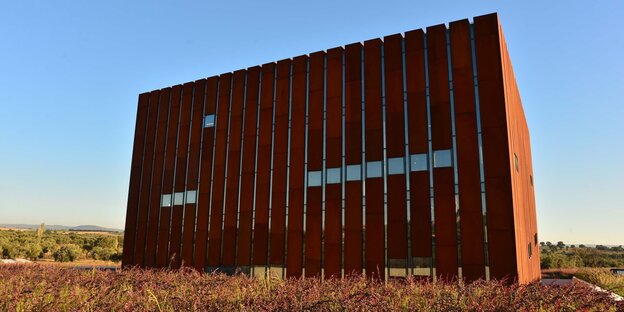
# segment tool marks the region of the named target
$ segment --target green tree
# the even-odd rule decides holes
[[[117,249],[118,247],[118,242],[117,237],[113,236],[101,236],[96,239],[94,243],[94,246],[106,248]]]
[[[26,257],[31,260],[36,260],[41,257],[42,252],[42,248],[39,244],[35,243],[31,243],[26,246]]]
[[[64,245],[54,252],[53,256],[56,262],[72,262],[80,258],[82,254],[81,248],[79,246],[72,244]]]

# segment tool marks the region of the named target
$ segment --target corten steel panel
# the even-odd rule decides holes
[[[145,256],[144,251],[145,246],[148,209],[153,167],[153,156],[155,149],[157,119],[159,113],[158,106],[158,102],[160,91],[157,90],[150,93],[149,105],[150,109],[148,116],[147,132],[145,152],[147,156],[143,162],[143,174],[141,186],[137,225],[136,226],[136,234],[134,256],[134,263],[139,266],[144,266],[144,260]]]
[[[306,230],[305,231],[305,277],[321,277],[321,249],[322,221],[321,208],[322,210],[322,188],[318,186],[316,187],[308,187],[307,192]]]
[[[233,87],[231,101],[230,123],[227,168],[227,179],[225,203],[225,210],[223,236],[223,242],[221,260],[221,265],[226,266],[231,266],[235,265],[236,249],[236,233],[238,206],[240,161],[241,157],[241,147],[243,115],[245,79],[245,70],[240,70],[233,73]]]
[[[277,70],[275,100],[274,148],[273,157],[273,169],[272,186],[271,209],[270,245],[269,255],[270,264],[279,265],[284,264],[285,227],[286,223],[286,181],[288,154],[288,130],[289,108],[290,78],[290,67],[291,61],[288,59],[277,62]]]
[[[415,154],[428,153],[428,128],[426,98],[424,50],[424,34],[422,30],[416,30],[405,33],[405,49],[407,101],[407,110],[409,138],[409,154]],[[413,257],[431,257],[431,212],[429,192],[429,171],[410,172],[410,206],[411,252]]]
[[[326,146],[326,168],[340,168],[342,164],[342,61],[343,48],[335,48],[327,51],[326,72]],[[330,277],[341,277],[342,211],[342,188],[341,184],[331,184],[326,186],[326,192],[324,238],[325,238],[323,259],[325,272],[325,276]]]
[[[460,212],[462,275],[469,281],[485,277],[485,266],[483,246],[484,240],[480,180],[480,173],[476,111],[470,37],[470,25],[468,19],[450,23],[450,36],[454,100],[455,125],[456,129],[457,164]]]
[[[381,161],[383,157],[382,108],[381,55],[381,39],[373,39],[364,43],[365,117],[366,161]],[[384,278],[385,274],[385,260],[384,201],[384,183],[383,178],[366,178],[366,209],[365,242],[366,274],[371,277]]]
[[[434,188],[435,224],[436,246],[436,271],[438,276],[442,278],[452,278],[457,276],[458,269],[457,256],[456,217],[455,206],[454,183],[453,184],[454,174],[452,168],[436,168],[434,171],[434,180],[433,184]]]
[[[204,271],[206,261],[207,239],[207,232],[209,221],[209,214],[211,187],[213,149],[214,135],[214,127],[203,128],[203,132],[201,152],[200,180],[199,184],[197,208],[197,221],[194,251],[194,267],[200,271]],[[206,115],[214,114],[216,110],[216,105],[218,82],[218,77],[211,77],[206,80],[206,88],[204,109],[203,114]]]
[[[287,257],[286,263],[288,277],[298,277],[302,276],[303,228],[304,182],[305,138],[306,90],[307,84],[306,69],[307,71],[307,56],[300,56],[293,59],[292,66],[292,81],[291,110],[290,153],[289,192],[289,210],[287,231],[288,231],[287,249],[286,253]]]
[[[164,194],[173,194],[174,173],[176,156],[176,151],[177,131],[179,123],[180,101],[182,86],[177,85],[172,87],[170,96],[171,100],[169,112],[170,119],[168,123],[164,170],[162,192]],[[168,250],[170,235],[171,208],[163,208],[160,214],[158,235],[157,240],[156,263],[157,267],[167,267],[169,258]]]
[[[212,198],[210,216],[210,222],[208,246],[208,257],[207,264],[210,266],[218,266],[220,262],[222,226],[223,205],[224,201],[226,154],[230,100],[230,93],[232,74],[224,74],[219,77],[219,86],[216,131],[216,140],[214,158],[214,169],[212,191]]]
[[[135,128],[135,134],[134,138],[129,187],[124,239],[126,246],[123,253],[122,266],[127,267],[135,265],[134,260],[134,247],[135,231],[141,184],[142,166],[144,154],[147,118],[148,113],[149,93],[144,93],[139,95]]]
[[[345,139],[345,160],[346,164],[360,164],[362,160],[362,134],[362,110],[362,97],[361,56],[362,46],[359,42],[345,46]]]
[[[384,65],[386,112],[386,133],[387,157],[405,157],[405,136],[403,90],[402,39],[400,34],[384,37]],[[388,238],[388,259],[407,259],[407,219],[406,178],[404,174],[388,176]]]
[[[182,235],[181,231],[183,222],[183,212],[184,206],[172,206],[171,221],[171,233],[169,243],[170,243],[169,254],[169,268],[180,268],[180,248]]]
[[[325,52],[317,52],[310,55],[309,68],[308,115],[308,144],[307,148],[308,166],[308,172],[313,171],[317,171],[322,169],[323,132],[323,104],[324,64]],[[321,270],[322,214],[322,187],[308,187],[307,192],[307,201],[305,239],[305,276],[320,276]]]
[[[256,137],[257,117],[259,100],[258,96],[260,67],[254,67],[247,70],[244,125],[242,160],[240,206],[239,226],[237,238],[237,265],[242,266],[247,266],[251,264],[251,241],[253,210],[254,178],[256,150]]]
[[[366,181],[366,214],[365,237],[365,254],[366,272],[367,276],[377,278],[384,279],[385,273],[384,246],[384,203],[383,178],[368,178]]]
[[[191,267],[193,264],[193,239],[195,232],[195,227],[196,211],[195,204],[184,204],[184,217],[182,226],[183,228],[180,257],[180,266],[184,266]]]
[[[433,150],[440,150],[452,148],[452,138],[451,115],[448,67],[446,36],[446,28],[444,24],[427,28],[427,47],[428,67],[430,98],[431,130],[431,137]]]
[[[345,164],[362,164],[362,126],[361,122],[362,114],[362,97],[361,56],[362,46],[359,42],[345,46],[345,139]],[[349,181],[345,183],[345,220],[344,255],[344,267],[345,275],[362,272],[362,262],[363,258],[362,247],[362,185],[361,181]]]
[[[167,256],[169,239],[169,235],[171,216],[171,207],[161,207],[159,222],[159,226],[157,238],[156,267],[161,268],[167,267]]]
[[[515,238],[513,232],[513,203],[511,187],[509,144],[507,132],[507,126],[504,87],[502,72],[501,51],[498,20],[496,16],[489,15],[475,18],[474,23],[475,47],[477,64],[480,113],[482,132],[482,146],[484,166],[488,232],[488,246],[489,252],[490,274],[492,278],[516,277],[517,267],[516,260],[514,256],[515,252],[509,252],[505,249],[515,250]]]
[[[322,151],[323,145],[323,105],[324,63],[325,52],[315,52],[310,55],[309,74],[308,109],[308,171],[321,170],[323,157]]]
[[[161,89],[159,100],[159,114],[158,118],[153,169],[151,187],[150,202],[147,225],[148,225],[146,237],[145,256],[144,262],[146,267],[153,267],[155,262],[156,252],[156,247],[158,224],[161,203],[160,202],[163,173],[165,145],[166,141],[169,103],[170,88]]]
[[[452,136],[451,115],[446,36],[446,28],[443,24],[427,28],[427,49],[430,97],[431,131],[432,146],[434,150],[452,149]],[[457,276],[457,237],[454,188],[454,174],[452,168],[433,168],[436,248],[436,271],[438,276],[442,278],[452,278]]]
[[[344,268],[345,276],[351,274],[362,274],[363,247],[362,236],[362,181],[348,181],[345,185],[345,226],[344,249]]]
[[[424,153],[428,153],[428,128],[426,98],[424,46],[424,35],[422,30],[416,30],[405,33],[406,66],[406,81],[408,109],[409,147],[410,154]]]
[[[193,95],[193,83],[189,82],[184,84],[182,88],[182,101],[180,107],[180,124],[178,130],[178,137],[176,161],[176,166],[174,182],[174,192],[185,192],[185,187],[189,133],[190,127],[191,110]],[[181,205],[173,205],[172,212],[170,247],[169,253],[170,265],[173,268],[178,268],[181,263],[181,254],[182,228],[184,217],[185,204]]]
[[[387,157],[403,157],[405,153],[404,116],[403,89],[402,49],[402,37],[399,33],[395,35],[384,37],[384,66],[385,88],[386,110],[386,133]]]
[[[383,156],[382,110],[382,93],[381,70],[381,39],[373,39],[365,42],[364,49],[364,59],[365,119],[366,161],[382,160]]]
[[[388,219],[387,229],[388,251],[388,259],[407,259],[407,216],[406,183],[404,174],[398,174],[396,175],[389,175],[387,179],[388,187],[387,191]]]
[[[203,126],[204,100],[205,88],[205,78],[194,82],[192,117],[189,143],[187,176],[186,180],[187,186],[187,190],[197,190],[199,173],[199,163],[201,139],[201,133]],[[185,204],[184,233],[182,244],[182,263],[186,266],[192,266],[194,259],[193,255],[194,247],[195,226],[196,220],[197,208],[197,204]]]
[[[255,221],[252,246],[253,250],[253,265],[263,265],[267,264],[268,250],[268,220],[269,212],[268,208],[269,204],[271,155],[272,133],[274,89],[275,69],[275,63],[270,63],[262,65],[261,78],[260,112],[257,159],[257,165],[255,215]]]
[[[326,168],[339,168],[342,164],[342,73],[342,58],[343,48],[335,48],[327,51],[327,59],[326,63],[327,67],[326,80],[326,132]]]
[[[426,170],[419,172],[410,172],[410,195],[411,235],[412,239],[411,250],[413,257],[432,257],[432,239],[430,195],[429,185],[430,181],[429,174]]]
[[[324,246],[324,253],[323,258],[325,274],[326,277],[336,277],[340,278],[341,274],[342,224],[342,188],[341,184],[331,184],[326,186],[325,220],[324,235],[325,239]]]
[[[324,247],[323,254],[323,259],[324,273],[325,277],[341,277],[341,250],[342,230],[341,226],[342,216],[342,193],[342,184],[329,184],[326,186],[325,205]]]

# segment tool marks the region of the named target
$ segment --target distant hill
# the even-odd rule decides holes
[[[55,225],[50,225],[46,224],[45,227],[48,230],[56,230],[79,231],[85,231],[108,232],[118,232],[123,231],[120,229],[107,228],[94,225],[82,225],[71,227],[73,226]],[[25,224],[0,224],[0,228],[28,229],[36,229],[41,225]]]

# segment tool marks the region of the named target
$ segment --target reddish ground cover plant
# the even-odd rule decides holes
[[[261,279],[242,276],[227,276],[220,274],[200,274],[192,270],[170,271],[144,270],[104,271],[67,269],[53,266],[31,265],[1,265],[0,270],[0,311],[292,311],[392,311],[399,310],[422,311],[624,311],[624,302],[615,302],[603,293],[595,292],[584,286],[572,283],[568,286],[546,286],[539,283],[521,286],[515,285],[509,286],[500,282],[450,283],[431,283],[412,279],[382,283],[358,277],[320,282],[314,279],[295,279],[283,281],[275,278]]]

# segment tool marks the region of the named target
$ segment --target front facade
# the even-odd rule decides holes
[[[168,267],[192,266],[199,270],[262,274],[268,269],[285,277],[339,277],[356,273],[383,279],[410,275],[441,278],[511,278],[523,283],[539,279],[540,274],[529,133],[497,14],[445,24],[304,55],[145,93],[139,96],[125,234],[123,266]]]

